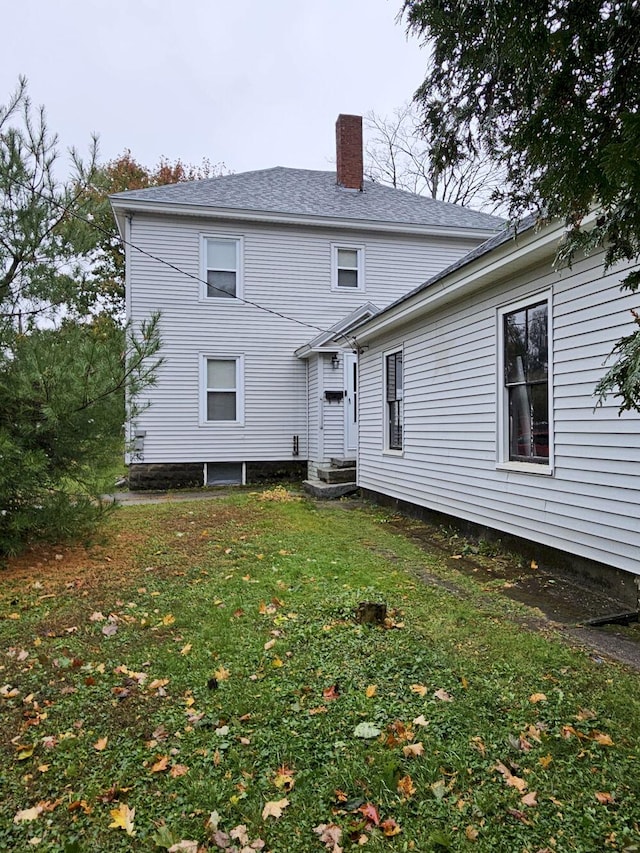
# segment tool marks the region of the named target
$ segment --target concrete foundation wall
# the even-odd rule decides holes
[[[200,487],[204,486],[204,462],[193,463],[132,463],[129,467],[129,488],[133,491],[176,489]],[[307,472],[307,461],[278,461],[246,462],[246,482],[259,484],[286,481],[303,481]]]

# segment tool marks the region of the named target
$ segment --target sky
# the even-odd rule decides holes
[[[425,75],[427,56],[415,36],[407,37],[405,24],[395,22],[402,0],[104,0],[5,0],[2,19],[5,36],[0,54],[0,104],[5,104],[20,75],[27,76],[32,103],[45,106],[50,130],[58,133],[62,150],[72,146],[87,152],[91,133],[99,134],[101,160],[109,160],[128,148],[139,162],[151,167],[162,157],[198,165],[205,157],[236,172],[278,166],[332,170],[335,160],[335,121],[339,113],[389,115],[412,96]]]

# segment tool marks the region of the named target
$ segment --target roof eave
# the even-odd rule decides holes
[[[422,290],[416,292],[373,317],[360,328],[357,336],[359,344],[392,331],[403,324],[414,320],[436,307],[469,294],[509,272],[514,272],[555,256],[558,244],[565,232],[565,225],[557,220],[541,232],[534,228],[498,246],[490,252],[475,258]],[[583,224],[589,226],[590,215]]]
[[[495,234],[498,228],[487,228],[429,225],[380,220],[362,220],[343,217],[329,217],[232,208],[212,207],[194,204],[143,201],[139,199],[127,199],[116,196],[110,196],[110,201],[117,219],[133,213],[143,213],[194,217],[204,219],[241,221],[293,225],[301,225],[330,228],[335,227],[366,231],[378,231],[454,238],[458,237],[483,240]]]

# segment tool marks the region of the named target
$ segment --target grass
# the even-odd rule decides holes
[[[317,505],[274,491],[200,502],[122,508],[109,519],[101,542],[90,547],[33,552],[3,572],[0,606],[0,790],[0,849],[61,851],[173,849],[262,849],[276,853],[355,849],[362,843],[369,851],[632,851],[640,849],[638,759],[640,700],[636,675],[522,627],[525,609],[498,596],[490,598],[441,555],[431,555],[389,526],[380,510]],[[353,609],[364,600],[385,601],[391,615],[385,628],[356,624]],[[463,597],[420,578],[425,573],[457,582]]]

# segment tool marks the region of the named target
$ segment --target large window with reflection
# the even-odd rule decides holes
[[[549,302],[547,298],[502,314],[502,324],[505,404],[507,427],[505,461],[526,462],[548,466],[550,458],[549,364]]]

